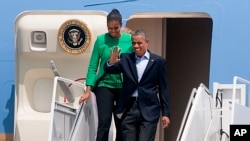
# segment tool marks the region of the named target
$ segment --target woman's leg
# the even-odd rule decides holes
[[[97,87],[95,90],[96,99],[97,103],[98,113],[98,123],[97,136],[96,141],[108,141],[110,125],[111,125],[112,115],[114,99],[114,96],[112,92],[109,88],[101,87]]]
[[[116,128],[116,141],[122,141],[122,137],[121,124],[121,119],[118,118],[114,112],[113,114]],[[113,113],[116,109],[117,103],[118,97],[119,99],[119,94],[121,89],[117,88],[118,89],[114,89],[113,94],[114,92],[114,108]]]

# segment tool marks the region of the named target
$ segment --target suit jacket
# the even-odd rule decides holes
[[[121,92],[119,96],[120,97],[117,104],[117,113],[121,113],[124,112],[129,100],[136,89],[138,90],[138,103],[140,111],[143,117],[148,121],[153,121],[158,122],[160,115],[161,110],[163,116],[170,116],[169,106],[168,89],[167,80],[166,63],[165,59],[150,52],[150,56],[149,60],[141,79],[139,83],[138,81],[135,53],[128,53],[122,54],[119,62],[110,66],[105,65],[105,71],[108,73],[123,73],[123,86]],[[159,92],[159,98],[158,94]]]

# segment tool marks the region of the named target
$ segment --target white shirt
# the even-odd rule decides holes
[[[136,66],[138,79],[138,83],[140,81],[143,74],[148,63],[150,55],[148,51],[146,51],[146,53],[141,57],[135,56],[136,60]],[[133,94],[131,95],[134,97],[138,97],[138,90],[135,90]]]

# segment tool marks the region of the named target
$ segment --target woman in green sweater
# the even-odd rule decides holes
[[[126,53],[134,51],[132,48],[131,35],[125,32],[121,32],[122,22],[122,17],[120,13],[117,9],[113,9],[107,16],[107,23],[108,33],[103,34],[98,36],[95,42],[94,47],[91,58],[89,64],[86,81],[86,92],[80,97],[79,103],[83,102],[89,99],[91,90],[95,93],[96,97],[98,112],[98,123],[97,136],[96,141],[108,141],[109,131],[112,119],[112,114],[115,109],[115,103],[118,97],[119,92],[122,86],[122,74],[106,74],[104,70],[104,65],[110,57],[110,51],[116,46],[118,46],[122,53]],[[115,114],[113,114],[114,116],[116,128],[116,141],[121,141],[120,119],[117,118]]]

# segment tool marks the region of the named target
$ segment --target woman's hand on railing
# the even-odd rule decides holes
[[[87,85],[85,93],[81,96],[79,100],[79,104],[84,103],[82,102],[86,103],[90,97],[91,92],[91,88],[92,87],[88,86]]]

